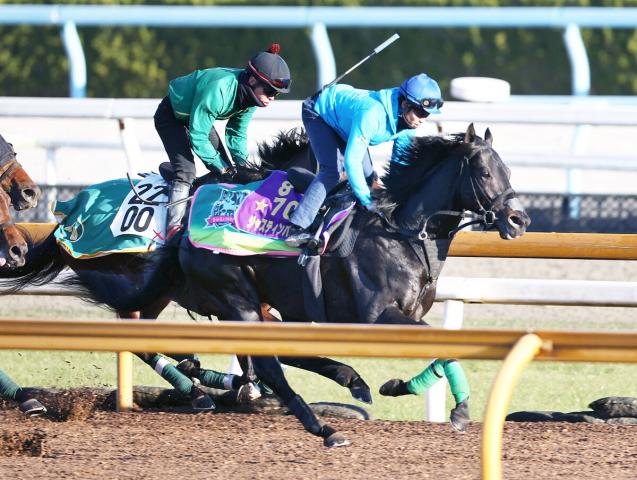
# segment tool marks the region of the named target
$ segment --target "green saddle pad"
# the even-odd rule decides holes
[[[298,256],[302,250],[286,246],[284,241],[289,234],[291,225],[289,218],[303,196],[295,191],[285,172],[274,170],[267,179],[244,185],[218,184],[201,186],[194,194],[188,223],[188,237],[193,246],[208,249],[214,252],[241,256],[253,255]]]
[[[91,258],[116,253],[138,253],[152,250],[161,243],[165,227],[166,207],[147,205],[138,199],[131,189],[127,179],[117,179],[87,187],[71,200],[56,202],[52,207],[59,225],[55,232],[56,241],[74,258]],[[148,174],[142,179],[133,181],[140,196],[146,200],[166,202],[168,197],[168,188],[164,179],[158,174]]]

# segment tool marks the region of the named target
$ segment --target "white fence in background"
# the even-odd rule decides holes
[[[637,282],[619,281],[590,281],[568,280],[524,279],[481,278],[446,277],[442,276],[438,282],[436,301],[444,301],[443,328],[452,329],[462,329],[464,303],[578,306],[619,307],[637,307]],[[438,422],[445,422],[447,417],[446,400],[446,382],[444,378],[427,391],[425,416],[427,421]],[[72,295],[72,292],[58,285],[53,284],[48,286],[27,288],[18,295]],[[228,367],[232,370],[239,367],[232,361]]]
[[[423,128],[424,133],[434,132],[436,124],[440,131],[459,131],[474,121],[479,127],[501,125],[506,127],[507,137],[496,135],[497,149],[501,152],[503,141],[509,145],[504,159],[509,166],[525,168],[520,176],[521,180],[528,182],[528,169],[555,168],[561,173],[557,175],[539,173],[536,180],[532,182],[539,190],[527,187],[523,191],[547,191],[574,194],[590,191],[583,185],[594,183],[597,193],[613,184],[612,192],[635,192],[637,182],[631,180],[637,171],[637,159],[627,144],[626,138],[634,138],[637,127],[637,98],[627,97],[513,96],[509,101],[496,103],[446,102],[441,115],[430,118]],[[109,120],[117,122],[120,140],[109,136],[110,141],[102,141],[96,132],[88,139],[83,135],[79,141],[71,132],[59,139],[52,139],[50,135],[34,139],[30,143],[36,148],[46,150],[46,177],[43,183],[54,185],[61,182],[56,170],[59,149],[65,149],[64,161],[68,160],[70,149],[86,149],[87,155],[81,158],[82,165],[91,161],[91,150],[116,149],[124,152],[127,160],[126,168],[133,174],[145,168],[139,166],[142,152],[161,159],[162,147],[155,133],[141,135],[141,124],[148,129],[159,99],[129,99],[95,98],[89,99],[0,97],[0,118],[44,120],[48,119]],[[270,138],[274,125],[286,127],[300,124],[300,101],[278,100],[266,109],[257,109],[251,129],[249,146],[255,149],[254,139]],[[592,127],[605,132],[602,144],[608,144],[608,148],[599,148],[600,140],[593,135]],[[545,137],[548,125],[553,142],[558,138],[562,148],[545,147],[551,141]],[[376,161],[384,160],[387,153],[383,148],[371,151]],[[585,173],[586,170],[605,170],[607,177],[600,181],[595,175]],[[610,170],[629,172],[629,176],[615,175],[617,182],[608,177]],[[621,133],[614,134],[614,128],[622,128]],[[535,129],[542,129],[543,134],[537,134]],[[545,189],[547,184],[553,185],[550,190]],[[119,170],[115,176],[124,176]],[[141,145],[139,138],[145,136]]]

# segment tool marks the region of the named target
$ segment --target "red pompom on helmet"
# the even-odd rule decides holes
[[[270,46],[268,50],[260,52],[255,55],[249,60],[247,68],[250,73],[255,76],[258,80],[267,84],[279,93],[289,93],[291,81],[289,68],[286,63],[279,54],[281,48],[277,42]]]

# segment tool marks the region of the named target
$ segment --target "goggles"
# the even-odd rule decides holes
[[[280,92],[276,90],[270,85],[269,84],[262,81],[261,80],[258,84],[263,88],[263,93],[268,97],[273,98],[278,96]]]
[[[287,90],[289,88],[291,81],[289,78],[271,79],[266,75],[262,73],[249,61],[248,64],[252,71],[261,82],[269,86],[272,90],[277,91],[277,89]]]
[[[424,98],[419,100],[417,104],[422,108],[425,109],[441,108],[444,104],[444,100],[441,98]]]

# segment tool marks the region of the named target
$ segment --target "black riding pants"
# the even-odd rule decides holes
[[[161,139],[171,164],[175,173],[175,180],[191,185],[196,176],[196,169],[188,131],[188,124],[176,119],[169,98],[165,97],[160,103],[154,116],[155,127]],[[232,165],[219,136],[213,125],[209,133],[209,139],[213,147],[220,152],[222,159],[228,166]],[[208,168],[215,169],[213,166]]]

